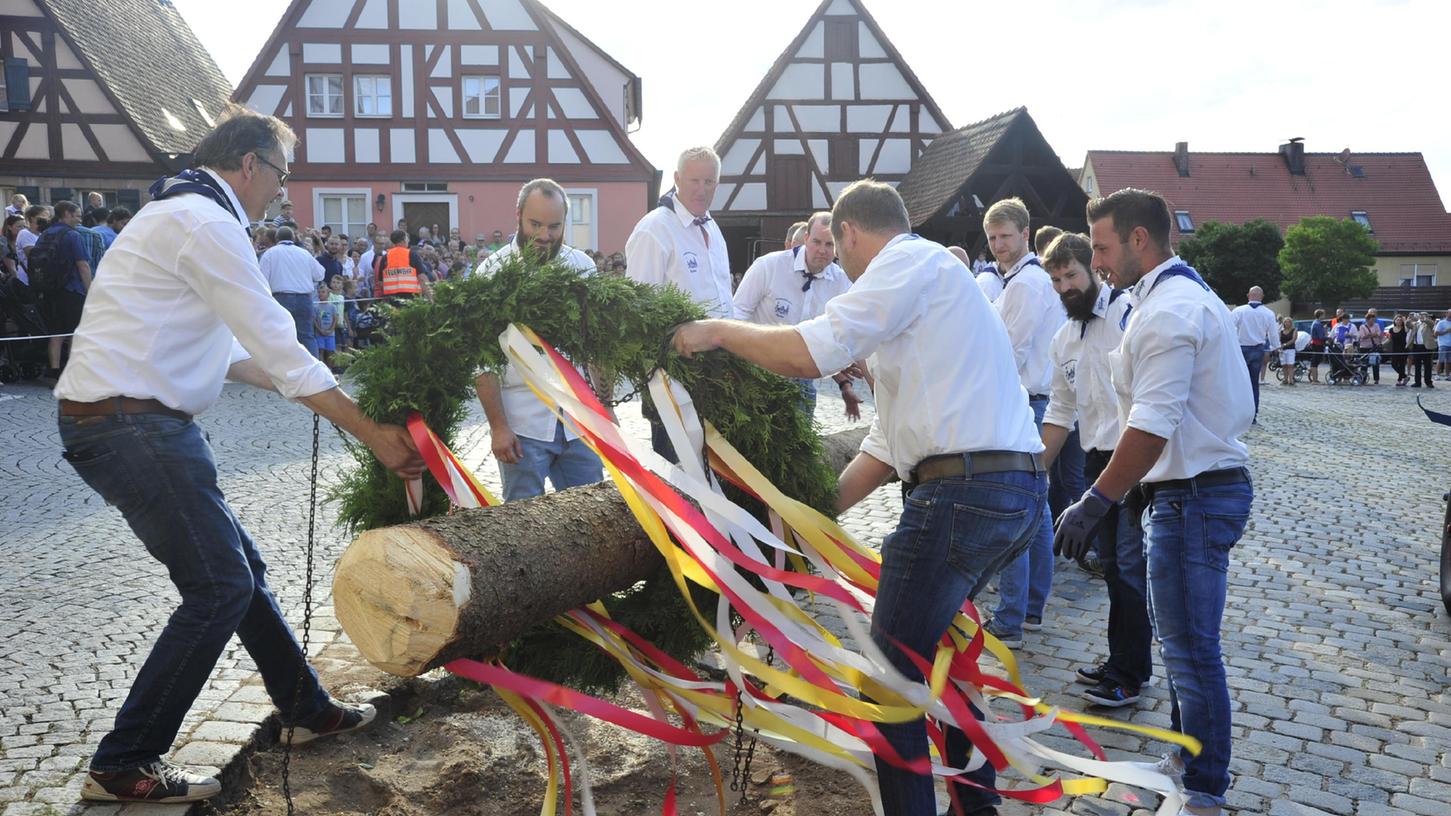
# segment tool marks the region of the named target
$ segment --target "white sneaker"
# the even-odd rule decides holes
[[[1185,771],[1184,765],[1177,755],[1173,753],[1165,753],[1159,761],[1151,763],[1145,762],[1139,762],[1129,763],[1132,767],[1165,775],[1169,777],[1174,781],[1176,786],[1182,790],[1183,786],[1182,778]]]

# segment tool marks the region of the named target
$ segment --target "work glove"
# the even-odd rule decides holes
[[[1076,561],[1092,548],[1092,543],[1099,526],[1115,504],[1093,486],[1077,502],[1065,509],[1057,520],[1053,546],[1054,555]]]

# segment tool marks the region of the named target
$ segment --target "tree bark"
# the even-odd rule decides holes
[[[655,573],[662,561],[611,481],[523,500],[364,532],[349,547],[337,565],[333,585],[334,610],[341,625],[366,659],[380,669],[399,676],[415,676],[455,658],[491,654],[527,630],[563,612],[629,587]],[[866,432],[863,427],[824,437],[824,459],[837,473],[850,461]]]

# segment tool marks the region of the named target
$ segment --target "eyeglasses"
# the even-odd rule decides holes
[[[287,181],[291,174],[290,171],[281,168],[266,159],[259,153],[252,154],[261,162],[275,171],[279,177],[279,186],[285,186]]]

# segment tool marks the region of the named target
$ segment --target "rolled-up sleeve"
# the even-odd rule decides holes
[[[1192,316],[1159,312],[1149,315],[1142,315],[1136,319],[1136,333],[1128,362],[1132,370],[1132,394],[1127,426],[1164,439],[1170,439],[1182,420],[1190,391],[1195,359],[1204,340]]]
[[[908,257],[879,257],[865,274],[854,283],[848,291],[828,302],[822,315],[796,326],[820,372],[826,376],[840,371],[858,359],[866,359],[883,343],[900,334],[923,314],[925,307],[924,294],[926,279],[920,269],[915,269]]]
[[[282,395],[289,398],[307,397],[337,387],[337,382],[327,367],[298,343],[294,318],[270,294],[253,252],[243,233],[221,222],[202,224],[186,242],[178,258],[178,271],[232,332],[237,342],[267,374]],[[237,361],[235,346],[231,355],[233,364]]]
[[[892,463],[894,460],[890,452],[886,437],[881,425],[879,416],[874,416],[870,429],[860,445],[859,450],[884,463]],[[911,474],[899,474],[906,478]]]

